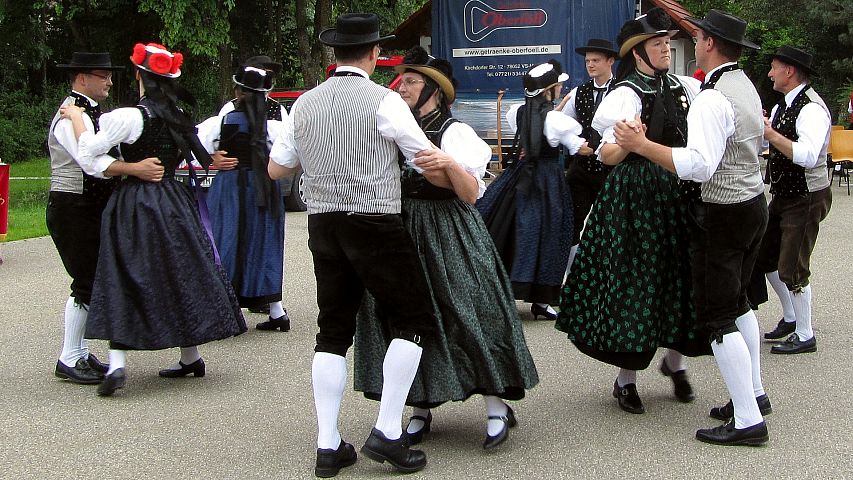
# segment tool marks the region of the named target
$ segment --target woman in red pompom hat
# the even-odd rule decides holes
[[[197,160],[207,167],[211,158],[199,143],[191,117],[175,104],[179,100],[193,106],[194,98],[176,83],[184,57],[156,43],[135,44],[130,60],[137,68],[136,76],[141,97],[137,107],[117,109],[100,117],[100,131],[95,134],[85,131],[80,109],[70,106],[62,110],[63,116],[71,119],[78,139],[79,155],[96,159],[118,146],[125,162],[135,163],[156,156],[164,171],[146,181],[128,176],[113,193],[102,217],[101,244],[86,333],[87,338],[110,340],[110,368],[97,394],[107,397],[125,385],[126,350],[152,350],[181,347],[181,358],[177,364],[158,373],[163,377],[205,376],[205,365],[197,349],[197,345],[241,334],[246,328],[236,296],[218,260],[218,255],[209,233],[206,206],[189,187],[175,180],[174,171],[180,162]]]

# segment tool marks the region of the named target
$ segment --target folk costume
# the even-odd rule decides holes
[[[763,238],[756,269],[765,272],[783,307],[784,316],[774,330],[765,334],[768,339],[786,339],[784,343],[771,347],[771,353],[790,354],[814,352],[817,348],[811,320],[812,287],[809,282],[810,272],[810,258],[818,235],[820,222],[828,215],[832,203],[831,184],[826,164],[832,118],[825,103],[808,83],[802,83],[785,93],[783,100],[773,108],[771,127],[785,138],[792,141],[793,159],[787,156],[771,143],[769,160],[765,181],[769,180],[772,199],[769,205],[769,222]],[[812,56],[794,47],[781,46],[774,57],[778,61],[793,66],[803,75],[815,74],[811,67]]]
[[[569,186],[574,209],[573,214],[574,222],[572,243],[569,260],[570,269],[577,251],[586,219],[608,174],[612,171],[612,166],[603,164],[595,154],[590,155],[574,155],[569,158],[566,173],[566,180]],[[591,79],[569,92],[570,99],[563,109],[563,113],[575,119],[583,128],[581,136],[586,139],[590,148],[597,150],[601,137],[592,125],[594,115],[605,96],[611,91],[614,85],[612,76],[602,85],[598,85],[595,79]],[[608,57],[616,57],[618,53],[607,39],[588,39],[587,45],[575,49],[576,53],[585,56],[589,52],[600,53]]]
[[[76,137],[70,120],[62,119],[58,110],[50,124],[48,143],[51,165],[50,191],[46,211],[46,224],[66,271],[72,279],[70,296],[65,304],[63,348],[55,368],[55,376],[80,384],[99,384],[108,368],[90,353],[84,337],[96,268],[100,239],[101,215],[110,196],[118,183],[119,178],[106,178],[102,173],[116,159],[108,155],[98,158],[79,159]],[[109,72],[123,70],[122,66],[113,66],[108,53],[74,52],[71,62],[57,66],[72,73],[102,70]],[[101,108],[97,101],[73,89],[60,106],[76,105],[85,111],[84,122],[87,131],[98,132]]]
[[[406,228],[413,238],[425,271],[437,322],[436,333],[425,350],[406,403],[416,407],[407,428],[410,444],[417,444],[430,429],[432,415],[429,409],[448,401],[462,401],[474,394],[486,395],[487,416],[496,423],[488,433],[484,448],[492,448],[505,440],[511,410],[501,399],[518,400],[524,397],[525,391],[538,383],[538,375],[528,349],[508,278],[496,249],[479,213],[472,205],[459,198],[455,190],[434,185],[410,166],[404,164],[402,176],[402,212]],[[477,181],[480,197],[485,189],[482,179],[491,156],[491,149],[469,126],[453,118],[448,105],[455,96],[455,82],[449,62],[429,56],[421,47],[414,47],[396,69],[400,73],[412,72],[426,81],[413,112],[430,141],[453,158]],[[384,313],[372,297],[365,295],[356,328],[354,387],[368,398],[379,399],[382,394],[382,372],[371,367],[380,361],[391,339],[378,320]],[[438,107],[422,115],[426,100],[437,99]]]
[[[530,309],[535,316],[542,315],[550,319],[557,318],[550,305],[557,303],[570,251],[573,226],[573,210],[569,191],[559,159],[558,146],[562,144],[573,156],[586,141],[580,136],[582,128],[578,122],[554,109],[553,98],[548,96],[553,88],[567,79],[559,63],[554,60],[531,68],[523,78],[526,99],[524,104],[512,106],[506,115],[509,125],[517,133],[514,142],[516,159],[498,178],[493,181],[477,204],[511,279],[515,298],[535,304]]]
[[[644,413],[645,409],[636,389],[636,371],[646,369],[659,348],[671,348],[660,367],[661,372],[673,379],[675,396],[682,402],[692,401],[694,394],[687,378],[682,354],[695,355],[699,353],[691,293],[686,202],[676,176],[636,154],[630,153],[608,175],[592,209],[571,271],[563,288],[556,328],[565,333],[581,352],[603,362],[620,367],[613,394],[622,409],[631,413]],[[619,34],[621,64],[614,89],[602,102],[591,124],[602,137],[602,144],[615,144],[614,125],[621,120],[632,119],[638,114],[648,129],[648,137],[664,145],[681,146],[685,144],[687,131],[686,118],[689,102],[698,89],[698,81],[688,77],[678,77],[660,69],[650,76],[637,67],[633,57],[635,48],[650,70],[655,68],[648,59],[645,44],[647,40],[671,35],[669,17],[658,9],[652,9],[648,15],[626,22]]]
[[[275,69],[268,69],[259,64],[246,63],[235,73],[234,80],[241,93],[235,109],[206,120],[198,126],[198,137],[209,153],[224,151],[226,156],[238,158],[238,167],[228,170],[220,169],[208,192],[208,202],[214,239],[220,254],[223,267],[231,280],[241,306],[251,309],[269,305],[270,315],[268,321],[257,324],[259,329],[288,331],[291,323],[281,303],[282,297],[284,247],[284,210],[281,199],[279,183],[270,179],[266,168],[270,149],[281,128],[281,107],[270,108],[266,94],[272,87]]]
[[[686,147],[671,149],[671,161],[680,179],[701,182],[700,198],[690,201],[691,261],[698,327],[706,333],[722,376],[731,395],[731,404],[711,410],[711,416],[718,418],[735,417],[732,421],[718,427],[698,430],[695,436],[702,442],[724,445],[760,445],[767,441],[768,433],[762,415],[771,411],[760,377],[760,342],[757,318],[750,308],[746,293],[768,217],[759,161],[764,126],[760,99],[752,83],[735,61],[719,62],[713,59],[725,58],[716,45],[712,51],[703,51],[703,58],[717,65],[709,65],[704,85],[692,105],[687,119],[689,134]],[[745,38],[746,21],[718,10],[710,10],[704,19],[686,18],[701,30],[701,34],[714,40],[753,49],[760,48]]]
[[[409,449],[402,434],[401,419],[405,401],[420,363],[423,342],[433,335],[434,320],[428,288],[417,252],[400,216],[401,194],[398,149],[409,162],[419,152],[432,147],[399,94],[370,81],[368,72],[350,63],[362,65],[376,61],[377,44],[394,36],[381,37],[376,14],[341,14],[335,27],[321,32],[319,41],[335,48],[339,65],[334,76],[297,98],[281,135],[277,138],[271,153],[270,173],[281,176],[302,164],[308,208],[308,228],[317,284],[318,320],[319,330],[312,367],[313,387],[318,426],[316,476],[329,477],[357,460],[353,446],[343,441],[338,430],[338,418],[347,376],[346,356],[356,331],[356,316],[365,290],[371,294],[386,312],[381,321],[392,339],[383,358],[369,368],[382,369],[382,395],[377,422],[361,451],[368,457],[379,462],[388,461],[399,470],[412,473],[427,465],[424,452]]]
[[[86,337],[110,340],[110,370],[98,390],[99,395],[111,395],[125,384],[125,351],[181,347],[181,360],[175,367],[161,370],[160,375],[166,377],[182,376],[192,373],[198,377],[205,375],[205,366],[195,346],[243,333],[246,328],[236,297],[223,269],[215,261],[214,248],[202,222],[194,193],[190,188],[174,179],[174,171],[181,160],[193,161],[193,156],[205,165],[210,159],[199,143],[189,117],[175,106],[173,98],[192,99],[174,81],[180,74],[181,55],[172,53],[157,44],[136,44],[131,60],[136,66],[145,93],[136,107],[118,109],[101,117],[101,130],[96,134],[85,132],[79,136],[80,157],[95,158],[119,144],[124,161],[133,162],[156,156],[164,165],[165,175],[161,182],[147,182],[130,177],[121,182],[111,197],[103,214],[100,251]]]

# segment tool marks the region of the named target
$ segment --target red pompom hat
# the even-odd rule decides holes
[[[181,74],[180,67],[183,62],[183,56],[180,52],[171,53],[165,46],[154,43],[143,44],[138,42],[134,47],[132,56],[130,58],[133,64],[143,70],[168,78],[178,78]]]

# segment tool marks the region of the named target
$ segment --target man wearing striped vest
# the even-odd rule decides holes
[[[771,412],[760,378],[760,343],[758,321],[748,302],[746,292],[768,219],[768,213],[758,157],[764,129],[760,99],[754,86],[737,64],[744,48],[760,48],[745,38],[746,21],[718,10],[710,10],[704,19],[686,18],[698,28],[695,34],[697,65],[707,74],[701,91],[696,97],[687,116],[688,138],[685,148],[671,148],[648,141],[639,121],[620,122],[616,128],[617,144],[641,155],[677,174],[681,179],[701,182],[701,198],[690,202],[691,230],[691,264],[698,326],[710,335],[711,348],[731,397],[731,404],[710,410],[712,417],[728,421],[718,427],[698,430],[695,437],[700,441],[721,445],[762,445],[770,438],[762,415]]]
[[[401,190],[398,151],[412,163],[416,154],[425,154],[432,146],[398,93],[373,83],[368,77],[375,69],[381,42],[395,37],[379,35],[379,20],[375,14],[346,14],[339,17],[336,26],[320,33],[320,41],[333,48],[338,66],[334,75],[297,99],[270,154],[269,173],[275,179],[291,173],[300,162],[303,168],[308,210],[309,246],[313,256],[317,290],[319,330],[312,367],[314,396],[318,425],[316,476],[334,477],[341,468],[354,464],[357,457],[353,446],[343,441],[338,430],[338,416],[347,379],[346,352],[352,346],[357,312],[366,289],[382,308],[385,326],[394,338],[389,345],[382,365],[369,365],[365,368],[382,368],[384,381],[378,419],[361,452],[375,461],[391,463],[399,472],[417,472],[427,464],[424,452],[408,448],[401,426],[402,411],[421,358],[421,338],[428,339],[434,324],[428,287],[414,244],[404,228],[401,216]]]

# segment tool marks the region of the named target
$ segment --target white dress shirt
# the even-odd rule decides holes
[[[831,119],[828,112],[815,102],[810,102],[802,108],[796,120],[795,126],[798,137],[797,141],[792,142],[793,152],[792,162],[805,168],[814,168],[817,164],[819,159],[826,154],[830,139]],[[808,84],[801,84],[786,94],[784,98],[787,106],[791,105],[796,97],[803,89],[808,88]],[[774,105],[770,115],[772,120],[775,116],[779,105]]]
[[[482,197],[486,189],[483,178],[492,155],[491,147],[477,135],[473,128],[463,122],[455,122],[447,128],[442,136],[440,149],[449,155],[477,180],[478,186],[478,198]]]
[[[113,147],[122,143],[134,143],[141,136],[144,126],[144,121],[141,111],[135,107],[120,108],[104,114],[99,119],[99,131],[96,135],[93,131],[84,132],[79,139],[78,153],[82,161],[89,161],[107,152]]]
[[[218,116],[211,117],[197,125],[197,135],[208,153],[212,153],[219,150],[219,145],[221,130],[222,120],[225,115],[234,109],[227,110],[226,113],[221,113],[225,108],[223,108]],[[279,136],[283,122],[276,120],[267,120],[267,132],[268,146],[272,145],[275,139]]]
[[[573,117],[566,115],[559,111],[549,111],[546,116],[543,133],[551,147],[555,147],[561,144],[568,149],[569,154],[574,155],[587,140],[579,136],[582,132],[583,128]],[[510,127],[514,134],[517,130],[517,115],[518,109],[524,104],[517,104],[512,106],[506,114],[506,118]]]
[[[79,154],[78,143],[71,120],[70,119],[60,118],[57,122],[53,131],[54,135],[58,142],[78,164],[85,174],[98,178],[106,178],[103,172],[117,159],[105,154],[93,157],[81,157]],[[94,125],[89,116],[84,113],[82,119],[87,132],[94,132]],[[99,104],[96,101],[85,95],[76,91],[72,91],[84,97],[93,108]],[[62,105],[73,105],[73,101],[68,101]]]

